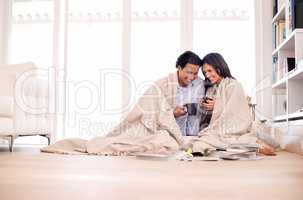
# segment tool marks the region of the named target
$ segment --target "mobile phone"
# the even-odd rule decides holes
[[[207,96],[206,96],[204,97],[203,98],[203,102],[206,103],[207,103],[207,100],[212,100],[214,99]]]

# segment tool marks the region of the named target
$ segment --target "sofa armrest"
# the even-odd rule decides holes
[[[0,96],[0,117],[13,117],[14,115],[14,97],[12,96]]]
[[[17,88],[15,98],[15,129],[18,135],[27,134],[27,135],[41,133],[50,133],[50,128],[51,120],[49,120],[49,114],[48,105],[49,101],[48,96],[48,81],[44,79],[37,77],[32,77],[21,83],[22,87]]]

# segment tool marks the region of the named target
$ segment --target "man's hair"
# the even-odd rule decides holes
[[[176,68],[180,67],[182,69],[184,68],[186,64],[192,64],[200,66],[202,65],[201,62],[202,64],[200,57],[194,53],[190,51],[187,51],[185,52],[179,56],[176,62]]]
[[[202,60],[202,65],[206,64],[204,63],[211,65],[218,74],[220,76],[224,78],[229,77],[234,79],[234,78],[231,74],[230,70],[226,62],[223,57],[223,56],[218,53],[208,53]],[[203,75],[204,73],[202,69]],[[205,78],[205,75],[204,76]]]

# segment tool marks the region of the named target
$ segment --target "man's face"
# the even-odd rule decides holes
[[[182,70],[180,66],[178,69],[178,74],[179,84],[182,86],[186,86],[188,85],[194,80],[198,77],[199,65],[196,65],[187,63],[183,69]]]

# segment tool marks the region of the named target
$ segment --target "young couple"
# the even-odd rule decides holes
[[[176,105],[173,112],[176,121],[179,126],[183,136],[199,136],[201,141],[212,144],[212,146],[221,146],[220,142],[231,143],[235,142],[236,140],[241,141],[241,136],[244,136],[242,142],[248,142],[253,141],[261,145],[260,151],[264,154],[270,155],[274,154],[274,148],[269,145],[259,138],[246,133],[252,132],[252,120],[250,111],[242,85],[232,76],[229,67],[221,54],[217,53],[208,53],[201,61],[198,55],[190,51],[187,51],[179,56],[176,63],[178,82],[176,97]],[[205,79],[203,81],[198,75],[200,67]],[[196,111],[193,114],[192,110]]]
[[[186,136],[193,136],[198,135],[199,132],[208,125],[211,117],[215,102],[214,96],[215,94],[215,85],[219,85],[222,79],[228,77],[232,78],[230,72],[226,63],[221,55],[217,53],[211,53],[207,55],[201,60],[198,55],[190,51],[187,51],[178,57],[176,64],[178,80],[176,103],[177,105],[174,110],[174,115],[183,135]],[[205,78],[204,82],[198,75],[199,70],[202,65],[202,72]],[[189,113],[192,109],[195,113]]]
[[[88,141],[80,138],[76,139],[64,139],[42,149],[43,152],[62,153],[83,153],[103,155],[135,155],[139,153],[155,153],[168,154],[173,153],[181,149],[185,149],[190,146],[201,152],[206,149],[224,149],[234,144],[261,144],[260,151],[266,154],[273,154],[275,149],[260,140],[258,134],[262,130],[259,126],[254,126],[247,100],[243,89],[241,85],[231,74],[228,66],[221,55],[217,53],[211,53],[205,56],[202,60],[192,52],[188,51],[179,56],[176,63],[177,71],[163,78],[156,81],[143,95],[120,123],[112,130],[104,136],[105,133],[100,133],[101,136],[95,137]],[[205,81],[198,77],[200,66],[205,79]],[[193,137],[182,137],[184,136],[195,136]]]
[[[178,81],[176,101],[177,105],[174,110],[174,115],[183,135],[186,136],[196,136],[203,128],[207,127],[210,121],[215,103],[215,96],[217,87],[223,79],[228,78],[235,80],[231,75],[230,71],[223,57],[217,53],[211,53],[207,55],[201,60],[198,55],[190,51],[187,51],[178,57],[176,64]],[[200,67],[205,79],[203,81],[198,75]],[[194,113],[187,112],[194,110]]]

